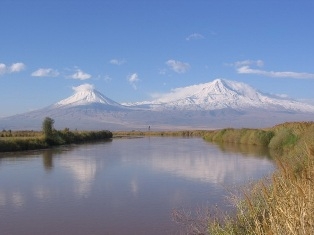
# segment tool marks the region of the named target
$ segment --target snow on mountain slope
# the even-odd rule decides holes
[[[70,106],[85,105],[96,103],[108,105],[113,106],[121,106],[120,104],[108,98],[96,90],[95,90],[93,86],[89,84],[84,84],[82,85],[74,88],[75,92],[75,94],[71,96],[70,97],[60,101],[55,104],[54,105],[55,108],[66,106]]]
[[[86,84],[74,88],[75,92],[72,96],[47,107],[29,112],[4,118],[0,118],[0,128],[7,129],[40,129],[42,120],[48,116],[54,119],[56,128],[87,129],[104,129],[119,130],[145,128],[151,126],[154,128],[165,128],[169,129],[178,128],[200,128],[204,129],[209,128],[238,127],[265,127],[289,121],[313,121],[314,115],[314,106],[296,101],[262,93],[246,84],[222,79],[217,79],[212,82],[174,89],[170,92],[161,96],[157,100],[126,104],[120,104],[108,98],[96,90],[92,85]]]
[[[275,96],[264,94],[244,83],[220,79],[213,80],[214,81],[207,83],[174,89],[169,93],[163,95],[159,98],[153,101],[147,101],[130,104],[127,105],[131,106],[146,107],[155,110],[213,110],[230,108],[238,110],[253,109],[264,109],[280,111],[310,112],[314,112],[314,106],[288,99],[285,99]]]

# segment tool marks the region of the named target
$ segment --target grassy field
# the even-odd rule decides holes
[[[27,138],[34,137],[32,138],[39,137],[43,137],[43,133],[40,131],[15,131],[7,130],[3,130],[0,132],[0,136],[1,140],[5,139],[6,138],[13,138],[11,137],[18,138]]]
[[[57,130],[53,131],[51,138],[47,139],[43,132],[27,131],[9,131],[3,130],[0,134],[0,152],[21,151],[28,150],[41,149],[48,148],[52,146],[67,144],[77,143],[107,139],[112,137],[112,133],[109,131],[71,131],[67,128],[61,131]]]

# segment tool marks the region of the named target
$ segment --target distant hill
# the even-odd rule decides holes
[[[263,93],[244,83],[221,79],[217,79],[212,82],[174,89],[169,93],[163,95],[159,98],[152,101],[120,104],[102,94],[91,86],[80,86],[73,95],[50,106],[30,112],[0,119],[0,128],[7,129],[40,129],[42,120],[48,116],[54,119],[56,128],[87,129],[129,130],[134,129],[146,129],[150,126],[156,129],[210,129],[226,127],[264,127],[288,121],[314,121],[314,106],[293,100]]]

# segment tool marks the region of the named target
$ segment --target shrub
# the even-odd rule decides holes
[[[270,141],[269,145],[268,146],[273,149],[282,150],[283,150],[287,147],[295,145],[298,140],[298,137],[289,130],[285,128],[278,131]]]

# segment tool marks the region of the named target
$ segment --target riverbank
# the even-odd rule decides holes
[[[113,134],[113,138],[125,137],[134,136],[140,137],[143,136],[169,136],[173,137],[177,136],[184,137],[202,137],[209,131],[205,130],[192,130],[172,131],[139,131],[133,130],[135,131],[114,131]]]
[[[104,140],[112,138],[113,134],[109,130],[95,131],[70,131],[68,128],[63,130],[54,130],[49,138],[46,137],[43,132],[27,131],[9,131],[3,130],[0,134],[0,152],[9,152],[18,151],[33,150],[49,148],[55,146],[69,144],[73,144],[93,141],[97,141]]]
[[[11,151],[33,149],[33,147],[46,148],[55,145],[74,143],[113,137],[117,138],[123,136],[180,136],[189,137],[193,136],[202,137],[208,141],[219,143],[227,143],[254,145],[268,147],[270,151],[273,151],[276,158],[278,169],[268,181],[259,182],[243,191],[241,199],[236,198],[237,215],[233,217],[227,215],[223,218],[210,214],[206,221],[206,232],[210,234],[314,234],[314,220],[312,216],[314,209],[314,122],[296,122],[292,123],[284,123],[267,129],[237,129],[229,128],[220,130],[206,131],[199,130],[193,131],[187,131],[139,132],[135,131],[129,132],[116,132],[112,133],[108,131],[94,132],[73,132],[67,129],[60,131],[53,131],[48,142],[43,133],[39,132],[13,132],[3,131],[0,140],[0,152],[3,148],[2,144]]]
[[[203,233],[224,235],[243,234],[314,234],[314,217],[313,219],[314,208],[314,122],[293,122],[280,124],[270,128],[260,129],[236,129],[230,128],[210,131],[142,132],[120,132],[114,133],[114,135],[129,136],[184,136],[188,137],[193,136],[203,137],[204,140],[217,143],[228,143],[263,146],[268,148],[277,163],[278,169],[271,177],[268,181],[266,179],[242,190],[242,197],[233,199],[235,203],[236,211],[236,216],[222,215],[218,214],[214,211],[207,214],[208,218],[202,218],[202,222],[207,221],[205,225],[203,224],[199,225],[191,223],[191,221],[177,221],[193,227],[187,229],[198,235],[200,227],[205,228]]]
[[[263,181],[259,182],[243,191],[243,199],[236,199],[235,205],[237,209],[236,217],[231,217],[227,215],[222,219],[214,216],[209,216],[208,220],[209,225],[208,230],[208,234],[299,234],[314,234],[314,220],[313,216],[314,210],[314,122],[297,122],[281,124],[268,129],[226,129],[207,132],[203,138],[208,141],[260,145],[266,146],[272,151],[276,151],[278,170],[270,177],[269,182]]]

